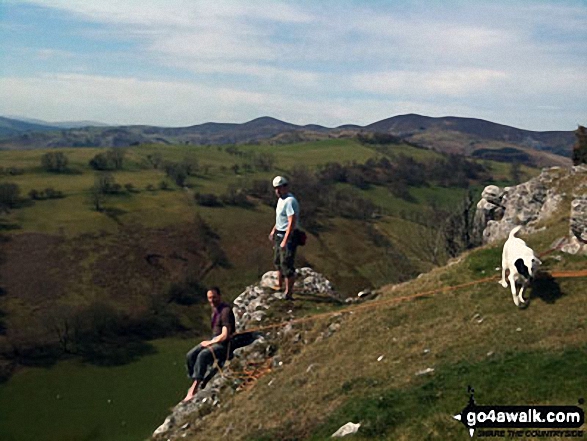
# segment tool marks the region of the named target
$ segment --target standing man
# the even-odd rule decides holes
[[[294,261],[297,245],[294,240],[294,231],[297,227],[300,211],[298,202],[294,196],[289,192],[288,181],[285,177],[278,176],[273,179],[273,186],[278,200],[276,208],[276,222],[269,235],[269,240],[274,242],[274,263],[278,273],[278,289],[283,290],[285,280],[285,298],[289,300],[293,300],[293,288],[295,280],[295,272]]]
[[[203,341],[187,353],[186,357],[188,376],[194,380],[183,401],[188,401],[193,398],[205,377],[206,372],[209,366],[213,364],[215,360],[225,361],[228,355],[230,339],[235,331],[235,318],[231,306],[222,301],[220,289],[217,287],[212,287],[207,292],[207,299],[212,309],[211,324],[213,339]]]

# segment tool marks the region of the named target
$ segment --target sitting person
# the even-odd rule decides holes
[[[235,330],[235,318],[231,306],[222,301],[219,287],[212,287],[207,293],[207,299],[212,308],[211,329],[212,327],[212,339],[203,341],[188,352],[186,356],[188,376],[194,380],[183,401],[188,401],[192,399],[204,380],[207,369],[217,360],[222,362],[226,360],[229,354],[230,346],[229,347],[230,340]]]

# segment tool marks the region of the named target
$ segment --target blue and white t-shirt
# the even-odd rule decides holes
[[[287,230],[288,224],[288,217],[294,214],[296,215],[296,225],[293,225],[294,230],[297,226],[297,221],[299,218],[299,206],[298,202],[292,194],[289,193],[283,197],[279,197],[276,208],[276,222],[275,226],[276,230],[281,231]]]

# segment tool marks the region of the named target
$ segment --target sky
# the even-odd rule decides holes
[[[210,122],[242,123],[265,115],[296,124],[319,124],[330,127],[346,124],[366,125],[393,116],[410,113],[435,117],[450,116],[478,118],[529,130],[575,130],[578,124],[587,125],[587,0],[519,1],[306,0],[290,1],[251,0],[0,0],[0,115],[34,118],[52,122],[89,120],[110,124],[140,124],[181,127]]]

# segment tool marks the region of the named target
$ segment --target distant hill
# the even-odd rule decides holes
[[[4,117],[0,117],[0,137],[12,137],[17,136],[25,132],[42,131],[48,131],[54,130],[58,129],[54,126],[47,125],[29,122]]]
[[[493,141],[514,144],[524,147],[547,151],[564,156],[568,156],[575,139],[573,131],[551,131],[541,132],[524,130],[475,118],[445,117],[436,118],[412,114],[407,114],[393,117],[365,126],[365,129],[380,132],[388,132],[426,145],[433,141],[439,133],[453,133],[470,137],[469,143],[477,143],[485,141]]]
[[[100,122],[87,120],[75,121],[66,121],[50,122],[43,120],[33,118],[29,118],[9,115],[7,118],[43,126],[48,126],[63,129],[86,127],[106,127],[111,125]]]
[[[445,117],[436,118],[412,114],[391,117],[365,126],[348,124],[333,128],[312,124],[301,126],[265,116],[241,124],[208,122],[203,124],[176,128],[139,125],[110,127],[96,126],[86,126],[81,123],[68,123],[77,127],[69,128],[42,125],[0,117],[0,149],[23,149],[77,147],[122,147],[147,143],[204,145],[221,144],[283,144],[316,140],[328,138],[353,137],[362,132],[376,132],[389,133],[414,144],[446,153],[457,153],[480,158],[496,159],[510,162],[526,158],[524,162],[542,166],[567,164],[575,137],[573,131],[553,131],[541,132],[524,130],[475,118]]]

